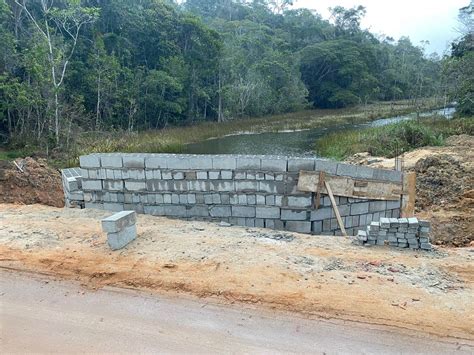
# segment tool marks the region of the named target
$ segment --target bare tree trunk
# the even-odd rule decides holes
[[[100,123],[100,113],[101,95],[100,96],[101,88],[101,77],[99,72],[98,76],[97,89],[97,95],[96,112],[96,116],[95,129],[98,130]]]

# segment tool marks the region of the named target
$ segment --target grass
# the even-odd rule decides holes
[[[392,124],[384,126],[358,130],[332,133],[317,141],[315,147],[317,154],[323,156],[339,160],[342,160],[356,153],[367,152],[374,156],[382,156],[391,158],[401,153],[425,146],[443,146],[446,138],[453,135],[464,134],[474,135],[474,117],[463,118],[459,118],[448,120],[442,117],[436,116],[426,118]]]
[[[80,155],[98,152],[113,152],[178,153],[184,151],[186,144],[229,135],[247,132],[275,132],[287,130],[298,130],[347,124],[353,124],[370,121],[381,118],[412,113],[416,109],[409,100],[392,102],[380,102],[363,106],[341,109],[328,109],[308,110],[292,113],[253,118],[246,118],[231,120],[222,123],[212,122],[200,122],[187,126],[137,132],[116,131],[112,132],[84,132],[77,135],[74,146],[67,153],[55,151],[54,159],[49,162],[57,167],[73,166],[78,164],[78,159]],[[420,111],[426,111],[439,107],[440,103],[435,99],[424,99],[418,103]]]
[[[141,152],[158,153],[162,152],[173,153],[183,152],[186,144],[238,133],[251,132],[255,133],[264,132],[273,132],[289,130],[298,130],[322,127],[327,127],[350,123],[354,124],[392,116],[406,114],[414,111],[414,107],[407,101],[399,101],[397,102],[383,102],[345,109],[308,110],[292,113],[262,117],[237,119],[221,123],[213,122],[202,122],[194,125],[133,133],[125,132],[90,132],[81,134],[78,138],[76,148],[70,157],[74,158],[80,155],[96,152]],[[426,111],[434,108],[440,104],[433,99],[427,99],[423,101],[420,109]]]

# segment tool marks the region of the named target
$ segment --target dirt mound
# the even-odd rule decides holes
[[[433,206],[448,206],[460,201],[465,192],[474,188],[474,180],[471,172],[470,175],[460,162],[451,156],[446,154],[427,157],[419,160],[415,165],[415,171],[417,175],[417,196],[416,205],[419,209],[423,209]]]
[[[14,162],[6,161],[0,161],[0,203],[30,204],[35,204],[37,203],[57,207],[64,207],[64,196],[62,188],[61,175],[57,170],[48,166],[46,160],[40,158],[36,160],[32,158],[16,159],[17,168]]]

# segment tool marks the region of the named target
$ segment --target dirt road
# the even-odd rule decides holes
[[[420,331],[431,334],[473,340],[474,318],[474,249],[443,249],[433,252],[388,249],[384,247],[367,248],[353,245],[345,238],[314,236],[279,232],[255,228],[221,227],[216,223],[174,220],[143,215],[138,216],[138,238],[121,251],[112,252],[106,245],[106,235],[101,231],[100,220],[111,212],[91,210],[63,209],[37,205],[29,206],[0,205],[0,266],[4,269],[30,271],[78,281],[84,286],[94,289],[109,286],[139,289],[161,294],[183,293],[226,304],[233,303],[252,304],[264,308],[297,312],[307,317],[322,317],[328,319],[340,319],[395,327],[409,331]]]
[[[1,334],[2,352],[134,352],[218,352],[275,353],[279,352],[314,353],[445,353],[468,354],[474,350],[473,344],[426,338],[415,332],[409,335],[390,332],[386,329],[347,322],[310,320],[293,315],[233,306],[221,306],[181,297],[173,298],[111,288],[95,291],[86,290],[75,283],[54,281],[48,278],[2,271],[1,276],[1,314],[2,330]]]

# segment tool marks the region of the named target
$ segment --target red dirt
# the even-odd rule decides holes
[[[31,204],[41,204],[56,207],[64,207],[64,196],[62,187],[61,176],[59,171],[49,166],[45,160],[40,158],[36,160],[30,157],[23,159],[17,159],[16,162],[23,172],[13,162],[7,161],[0,161],[0,203]]]

